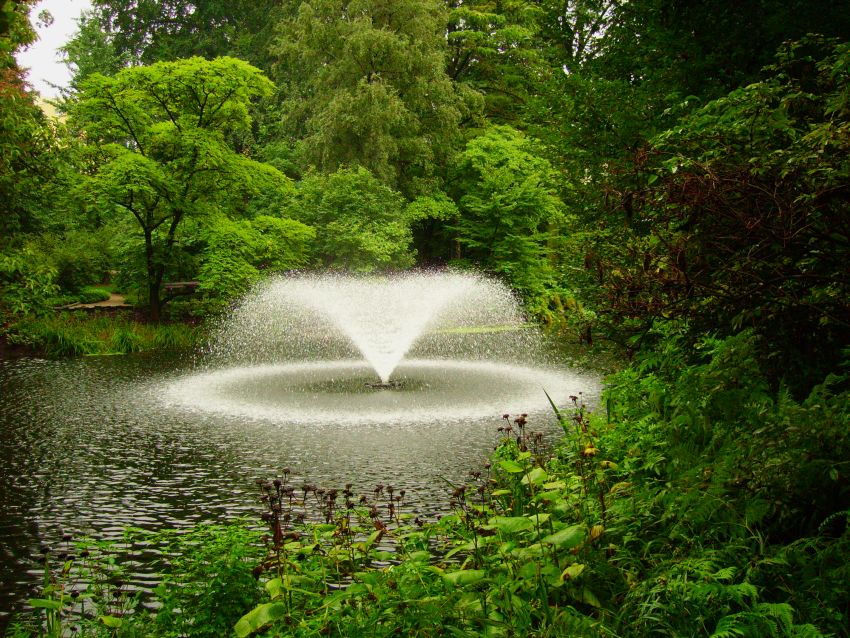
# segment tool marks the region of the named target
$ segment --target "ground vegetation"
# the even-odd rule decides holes
[[[33,2],[6,0],[0,6],[0,316],[4,337],[61,353],[138,350],[140,328],[121,318],[117,337],[54,308],[107,280],[153,322],[221,313],[251,284],[272,273],[310,267],[372,272],[416,266],[478,268],[514,286],[533,318],[587,347],[615,349],[622,362],[595,416],[580,406],[560,406],[564,443],[546,454],[536,449],[523,417],[512,414],[501,427],[510,434],[470,485],[452,487],[454,515],[420,525],[406,519],[398,494],[379,493],[363,507],[339,490],[334,500],[280,477],[260,490],[282,508],[314,502],[325,522],[297,527],[268,513],[269,545],[239,527],[203,528],[156,593],[164,610],[154,619],[91,593],[91,614],[76,619],[93,635],[263,635],[390,634],[398,629],[423,635],[848,636],[848,436],[850,184],[850,13],[838,2],[523,1],[323,0],[242,3],[147,0],[97,0],[64,52],[76,78],[60,102],[66,121],[45,117],[13,56],[35,36],[27,21]],[[39,607],[44,615],[18,631],[64,632],[75,608],[52,561]],[[165,304],[163,284],[177,279],[199,282],[194,296]],[[383,538],[393,540],[392,556],[377,549]],[[205,549],[231,548],[212,558]]]

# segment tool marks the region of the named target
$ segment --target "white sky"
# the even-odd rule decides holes
[[[77,30],[77,19],[83,11],[91,7],[90,0],[42,0],[32,10],[30,16],[34,26],[39,13],[45,8],[52,14],[54,21],[50,27],[36,28],[40,39],[27,49],[18,53],[17,58],[20,65],[29,69],[28,80],[43,97],[57,97],[58,91],[49,86],[47,82],[67,87],[70,77],[68,69],[61,61],[57,49],[68,41]]]

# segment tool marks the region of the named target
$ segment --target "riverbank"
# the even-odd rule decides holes
[[[52,315],[24,318],[8,326],[0,339],[0,357],[43,356],[50,357],[111,355],[154,350],[176,350],[189,349],[200,344],[206,334],[202,326],[183,322],[152,324],[144,322],[142,317],[135,313],[127,313],[123,306],[113,306],[82,312],[60,311]]]

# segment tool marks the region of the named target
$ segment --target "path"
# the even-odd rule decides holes
[[[126,303],[124,295],[111,293],[110,298],[107,300],[89,303],[77,303],[66,306],[63,308],[68,310],[106,308],[131,308],[132,306]]]

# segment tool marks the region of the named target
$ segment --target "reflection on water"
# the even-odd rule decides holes
[[[494,444],[504,407],[494,400],[491,413],[476,419],[429,418],[426,411],[419,420],[388,424],[315,421],[308,423],[263,420],[214,411],[174,409],[174,391],[191,367],[187,362],[144,355],[55,361],[29,359],[0,362],[0,624],[39,581],[42,568],[36,558],[41,544],[56,544],[64,532],[116,540],[127,525],[153,529],[188,527],[201,521],[223,521],[256,513],[254,478],[279,476],[282,467],[291,467],[295,480],[330,486],[353,482],[357,492],[369,492],[376,483],[392,483],[412,496],[416,510],[429,515],[445,500],[446,480],[459,480],[480,464]],[[562,388],[566,394],[597,391],[593,380],[575,378],[580,387]],[[553,423],[543,415],[531,422],[534,429],[556,430]],[[152,576],[139,567],[138,585],[150,584]],[[329,393],[320,378],[308,392]],[[411,391],[421,392],[427,381],[412,380]]]

